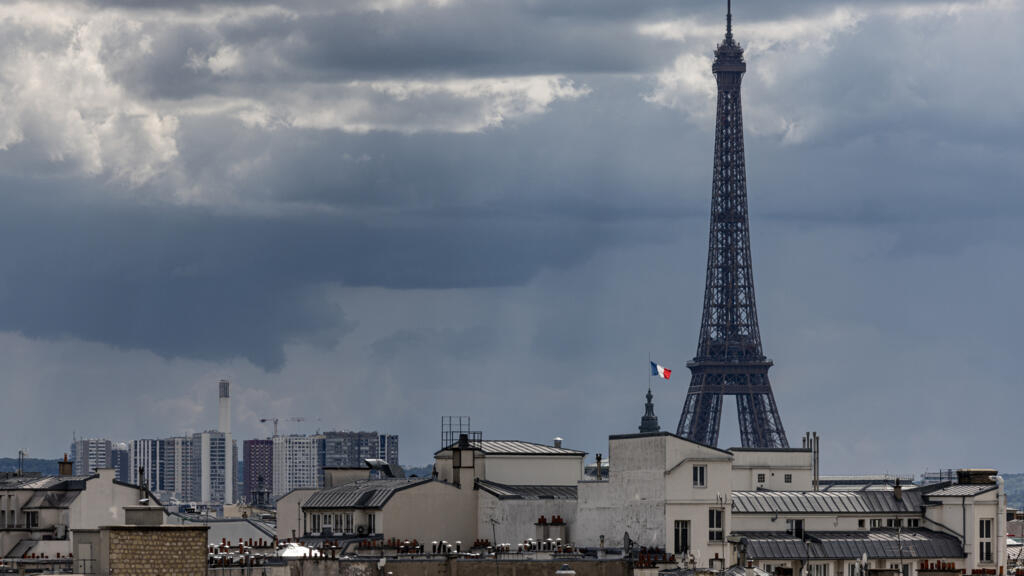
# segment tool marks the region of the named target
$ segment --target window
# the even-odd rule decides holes
[[[674,524],[674,553],[677,555],[683,555],[688,554],[690,545],[689,532],[689,520],[676,520]]]
[[[902,566],[898,564],[890,564],[890,570],[898,570],[902,576],[909,576],[909,564],[903,564]]]
[[[367,517],[367,533],[372,534],[376,533],[376,529],[375,514],[370,512]]]
[[[858,567],[856,563],[852,562],[848,564],[847,576],[858,576]],[[860,521],[863,523],[863,520]]]
[[[993,561],[992,550],[992,519],[980,519],[979,526],[979,562],[990,563]]]
[[[719,509],[709,509],[709,541],[714,542],[724,541],[723,520],[723,510]]]
[[[887,520],[887,527],[892,528],[897,528],[902,527],[902,519],[898,518],[891,518]]]
[[[760,483],[764,483],[766,480],[766,475],[763,473],[758,473],[757,476],[757,482]]]
[[[35,511],[25,512],[26,518],[26,523],[29,528],[33,528],[38,527],[38,512]]]
[[[787,533],[792,535],[797,538],[803,538],[804,523],[802,519],[788,519],[787,522]]]
[[[916,528],[920,526],[920,519],[914,518],[910,518],[912,519],[907,519],[906,524],[907,528]]]
[[[353,515],[350,511],[343,514],[343,533],[353,533]]]
[[[311,532],[315,533],[319,533],[321,529],[321,514],[312,514],[312,528]]]
[[[809,567],[809,576],[829,576],[829,564],[811,564]]]
[[[873,528],[880,528],[881,526],[881,519],[871,519],[870,522],[870,527]]]
[[[788,484],[791,483],[792,483],[792,474],[785,474],[784,477],[784,482]]]
[[[863,519],[859,519],[858,522],[858,528],[862,528],[861,529],[865,528],[865,520]]]
[[[706,487],[706,466],[702,465],[693,465],[693,486],[698,487]]]

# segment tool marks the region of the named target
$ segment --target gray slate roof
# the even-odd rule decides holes
[[[876,529],[868,531],[846,532],[806,532],[804,540],[785,533],[769,532],[740,532],[736,534],[747,539],[747,553],[749,558],[758,560],[815,559],[857,559],[866,553],[868,558],[877,559],[900,558],[917,559],[959,558],[964,556],[959,540],[952,536],[922,528],[902,530],[899,534],[896,529]]]
[[[6,558],[13,558],[15,559],[22,558],[32,550],[38,542],[38,540],[28,539],[22,539],[16,544],[8,554]]]
[[[1007,546],[1008,556],[1010,560],[1015,562],[1021,559],[1024,555],[1024,546],[1018,546]]]
[[[933,491],[927,492],[927,496],[932,497],[951,497],[974,496],[997,489],[997,485],[993,484],[958,484],[949,486]]]
[[[738,491],[733,493],[732,509],[734,513],[760,514],[789,513],[812,514],[830,514],[853,513],[873,514],[884,513],[910,513],[919,512],[923,502],[920,491],[913,489],[904,489],[902,499],[897,500],[892,491],[817,492]]]
[[[470,442],[471,447],[480,450],[483,454],[498,455],[569,455],[584,456],[586,452],[561,448],[531,442],[521,441],[489,440]],[[455,448],[455,444],[448,448]]]
[[[76,490],[67,492],[47,491],[41,491],[37,492],[28,500],[23,508],[25,510],[48,509],[66,509],[78,497],[81,492]]]
[[[577,500],[577,486],[519,485],[508,485],[477,479],[476,486],[500,499],[516,499],[535,500],[542,499]]]
[[[0,490],[10,490],[14,489],[23,490],[80,490],[84,489],[85,481],[98,476],[95,475],[86,475],[82,476],[52,476],[30,477],[14,477],[0,481]]]
[[[696,570],[681,567],[672,569],[663,569],[658,572],[659,576],[696,576],[700,574],[708,574],[709,570],[706,568]],[[718,576],[746,576],[747,573],[745,568],[738,565],[735,565],[720,572],[717,572]],[[772,576],[769,573],[755,566],[751,569],[754,576]]]
[[[262,539],[270,543],[275,537],[275,531],[273,526],[265,522],[246,518],[218,518],[196,517],[175,513],[170,513],[168,519],[168,524],[195,525],[204,525],[210,527],[207,536],[210,543],[219,543],[225,538],[230,544],[237,543],[240,539],[246,542],[250,539],[257,540]]]
[[[388,501],[395,492],[432,481],[430,478],[398,478],[394,479],[367,480],[358,481],[335,488],[319,491],[311,495],[302,505],[302,509],[347,508],[380,508]]]

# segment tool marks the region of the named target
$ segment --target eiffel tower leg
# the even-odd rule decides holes
[[[788,448],[789,446],[780,415],[771,389],[766,380],[766,393],[760,395],[764,405],[763,413],[766,417],[766,423],[765,428],[768,433],[768,438],[772,446],[780,448]]]
[[[737,405],[741,435],[742,447],[787,448],[788,444],[778,411],[770,388],[767,384],[767,378],[756,375],[751,379],[761,385],[750,386],[751,391],[747,393],[737,394]]]
[[[704,398],[703,394],[700,390],[704,381],[704,374],[694,374],[691,380],[690,388],[687,394],[682,412],[677,429],[677,435],[684,438],[693,439],[703,434],[698,429],[699,415],[701,411]]]
[[[690,385],[692,391],[688,393],[677,430],[677,435],[708,446],[716,446],[721,416],[722,400],[722,393],[699,390],[700,382],[707,382],[706,377],[702,375],[694,378],[694,383]]]

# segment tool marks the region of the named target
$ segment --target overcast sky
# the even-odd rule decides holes
[[[0,3],[0,319],[1,454],[59,457],[74,435],[119,440],[173,435],[216,427],[217,379],[231,379],[235,438],[270,435],[260,417],[305,417],[306,423],[281,422],[282,432],[369,428],[400,435],[403,464],[426,465],[439,444],[442,415],[468,415],[486,438],[548,442],[557,434],[570,447],[607,453],[607,435],[636,432],[643,410],[648,354],[676,372],[653,387],[662,429],[675,431],[689,379],[685,364],[695,353],[704,283],[714,129],[712,51],[724,32],[724,2],[708,0],[294,0],[289,2],[161,0],[28,1]],[[765,352],[776,361],[770,380],[792,445],[809,429],[821,434],[824,473],[917,473],[942,467],[985,466],[1021,473],[1022,379],[1024,172],[1024,0],[735,1],[735,31],[749,62],[743,91],[754,268]],[[738,444],[735,403],[723,415],[721,446]]]

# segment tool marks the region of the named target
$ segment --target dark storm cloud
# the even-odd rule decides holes
[[[404,288],[466,288],[522,284],[546,267],[563,268],[593,252],[599,246],[622,241],[623,232],[608,224],[574,217],[541,219],[480,210],[460,215],[427,210],[391,215],[312,213],[264,218],[208,212],[198,208],[124,204],[45,189],[33,198],[5,194],[0,236],[3,253],[0,328],[39,338],[71,337],[104,342],[120,348],[151,350],[163,356],[223,360],[241,356],[266,369],[279,369],[285,361],[283,346],[290,343],[332,347],[354,327],[344,313],[345,302],[332,302],[321,287],[334,284]],[[483,338],[454,335],[448,349],[456,350],[469,339],[483,343]],[[26,189],[26,181],[7,181],[7,187]]]
[[[0,51],[8,77],[34,82],[0,82],[5,105],[0,123],[0,334],[12,397],[39,410],[71,380],[84,383],[69,397],[97,419],[120,422],[112,408],[89,399],[134,392],[126,383],[144,379],[139,420],[94,432],[130,438],[200,426],[208,385],[226,373],[251,393],[239,434],[264,434],[251,420],[266,408],[307,411],[339,427],[396,426],[412,464],[424,464],[433,446],[424,432],[440,413],[473,413],[489,435],[544,440],[561,433],[576,447],[602,452],[605,435],[633,429],[641,410],[647,352],[680,372],[695,346],[703,282],[714,123],[709,57],[722,32],[722,2],[626,2],[616,1],[396,3],[378,10],[363,2],[272,3],[97,1],[67,21],[2,20],[17,45]],[[737,2],[736,33],[749,52],[744,97],[755,269],[765,347],[777,359],[773,380],[790,436],[812,427],[836,439],[829,470],[870,472],[893,434],[914,445],[915,466],[938,456],[933,425],[904,409],[917,402],[944,423],[1014,390],[1016,373],[1006,361],[1022,315],[1012,290],[1020,284],[1018,227],[1024,213],[1019,77],[1019,5],[1011,3],[859,2]],[[664,429],[674,426],[684,383],[655,391]],[[952,408],[925,390],[953,396],[968,379],[979,393]],[[643,26],[683,21],[679,38]],[[883,430],[864,430],[872,416],[893,425]],[[924,17],[899,11],[932,8]],[[820,409],[850,405],[849,414]],[[138,122],[121,131],[119,117]]]

